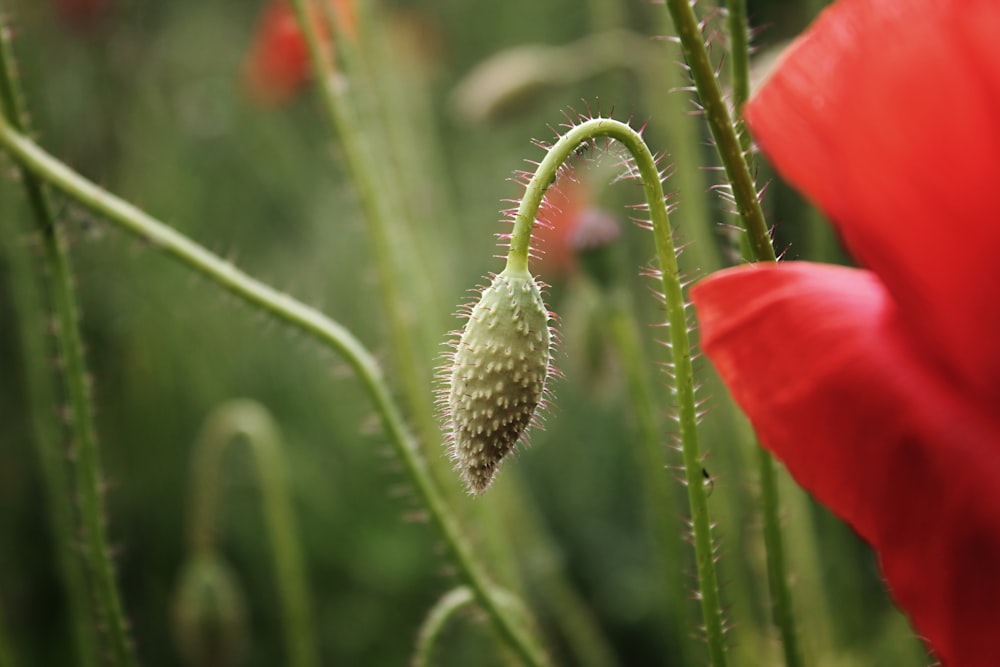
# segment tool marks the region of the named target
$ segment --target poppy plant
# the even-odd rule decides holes
[[[992,198],[1000,172],[1000,4],[992,0],[842,0],[826,10],[795,44],[745,110],[745,117],[759,145],[782,175],[829,215],[861,269],[792,262],[731,268],[704,279],[692,292],[701,326],[703,348],[752,422],[761,441],[818,500],[848,522],[875,549],[890,593],[910,618],[915,629],[946,667],[1000,665],[996,628],[1000,618],[1000,275],[993,269],[1000,244],[1000,218]]]

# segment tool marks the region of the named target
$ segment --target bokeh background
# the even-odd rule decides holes
[[[171,619],[177,581],[188,554],[192,455],[202,424],[215,408],[234,398],[251,398],[267,408],[279,426],[323,665],[407,665],[421,623],[436,600],[458,583],[432,530],[422,519],[358,384],[342,362],[56,193],[56,210],[70,243],[94,392],[109,522],[123,598],[142,665],[184,665]],[[376,353],[405,405],[366,220],[338,142],[311,81],[271,94],[254,84],[253,53],[259,46],[266,0],[5,0],[39,143],[92,180],[135,203],[249,272],[333,316]],[[664,7],[637,0],[510,0],[501,3],[423,0],[379,3],[362,49],[372,73],[357,85],[358,126],[385,167],[382,191],[405,214],[391,243],[411,261],[397,266],[429,407],[446,335],[461,324],[452,314],[489,272],[503,268],[495,245],[503,200],[520,194],[510,175],[541,155],[530,139],[549,139],[567,108],[600,110],[642,124],[653,151],[671,154],[679,236],[692,243],[682,260],[689,275],[703,275],[733,258],[725,226],[734,221],[713,192],[715,158],[688,93],[674,45],[653,38],[671,33]],[[451,474],[440,439],[422,444],[489,570],[532,608],[551,652],[561,665],[704,665],[693,599],[668,600],[664,581],[678,572],[692,592],[690,553],[669,561],[653,540],[635,417],[601,291],[570,262],[541,267],[562,337],[552,411],[484,498],[465,497]],[[14,665],[75,665],[32,425],[11,276],[11,253],[32,253],[31,221],[10,161],[0,157],[0,237],[0,607]],[[797,619],[810,665],[923,665],[930,661],[883,591],[873,556],[847,529],[809,501],[782,473],[783,509]],[[709,406],[702,431],[713,488],[711,498],[734,665],[780,664],[780,654],[769,619],[765,561],[755,501],[752,437],[705,362],[699,364]],[[218,541],[244,598],[247,633],[235,665],[285,665],[281,614],[254,461],[245,447],[226,454]],[[640,193],[630,182],[607,187],[598,177],[586,196],[621,221],[616,293],[627,294],[654,383],[665,448],[669,441],[669,399],[659,363],[664,360],[659,308],[639,270],[654,259],[651,238],[627,219]],[[775,182],[766,202],[786,256],[843,261],[832,234],[796,195]],[[468,612],[450,626],[436,655],[441,665],[510,664],[478,614]],[[820,3],[760,0],[748,4],[761,53],[801,31]],[[466,97],[471,74],[487,59],[524,44],[574,48],[538,55],[507,72],[533,81],[493,106],[476,110],[504,81],[496,73]],[[721,22],[710,20],[715,58],[726,52]],[[606,50],[578,40],[620,29]],[[680,483],[674,483],[678,532],[686,512]]]

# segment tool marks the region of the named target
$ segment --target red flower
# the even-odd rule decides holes
[[[1000,173],[1000,4],[992,0],[842,0],[826,11],[797,43],[746,110],[747,123],[777,168],[830,216],[864,270],[799,263],[734,268],[709,277],[692,291],[702,327],[702,345],[756,428],[762,443],[784,462],[796,480],[856,529],[876,549],[890,592],[938,657],[948,666],[1000,666],[1000,433],[1000,276],[993,267],[1000,248],[1000,217],[992,199]]]
[[[311,68],[308,46],[298,24],[294,10],[288,0],[271,0],[261,16],[250,52],[245,65],[245,76],[249,90],[257,100],[267,103],[278,103],[286,101],[302,88],[310,76]],[[325,0],[330,2],[345,33],[352,38],[356,33],[356,21],[352,0]],[[316,25],[321,39],[325,42],[329,42],[325,19],[319,6],[310,4],[312,20]]]

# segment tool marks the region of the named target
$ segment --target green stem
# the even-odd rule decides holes
[[[776,257],[745,154],[720,88],[705,46],[705,42],[689,0],[665,0],[700,98],[709,127],[728,179],[731,185],[738,212],[746,229],[754,256],[759,261],[776,261]]]
[[[191,548],[198,553],[212,553],[215,547],[215,532],[222,479],[224,475],[223,458],[227,446],[243,436],[255,458],[261,485],[262,505],[275,565],[289,665],[296,667],[314,667],[319,665],[300,541],[285,479],[284,463],[281,453],[281,439],[277,426],[266,409],[253,401],[241,400],[228,402],[215,410],[207,420],[195,449],[193,476]]]
[[[382,425],[417,493],[442,537],[458,569],[500,632],[527,664],[534,666],[548,664],[544,653],[530,635],[504,610],[491,592],[489,579],[473,554],[418,451],[416,440],[410,433],[374,358],[348,330],[319,312],[251,277],[178,232],[131,204],[111,194],[79,175],[12,128],[7,122],[0,120],[0,144],[15,160],[92,211],[106,218],[261,311],[305,333],[344,358],[358,376],[372,401]]]
[[[660,268],[661,282],[667,310],[677,416],[690,508],[703,620],[712,664],[718,667],[726,665],[726,652],[708,509],[699,450],[694,380],[684,298],[661,180],[654,158],[639,134],[625,123],[606,118],[594,118],[579,123],[562,135],[548,150],[528,184],[516,214],[507,262],[507,271],[527,271],[531,230],[545,192],[556,176],[559,168],[581,144],[599,137],[607,137],[622,143],[632,156],[638,169],[649,209]]]
[[[422,326],[401,291],[400,285],[412,284],[415,288],[421,281],[407,281],[402,277],[416,274],[399,255],[398,248],[394,243],[394,220],[404,217],[393,204],[393,180],[380,170],[375,159],[376,152],[363,129],[356,121],[356,109],[351,109],[350,98],[359,94],[351,89],[352,83],[330,66],[325,45],[321,40],[307,0],[292,0],[302,32],[306,39],[313,68],[318,78],[323,105],[340,144],[346,164],[356,186],[366,221],[379,278],[379,286],[383,308],[388,319],[388,332],[394,353],[393,359],[397,367],[408,409],[415,422],[417,433],[426,444],[440,440],[440,432],[427,391],[429,380],[419,362],[423,358],[417,345],[421,337],[412,334]],[[359,54],[347,45],[338,50],[348,66],[354,68]]]
[[[474,602],[475,598],[471,590],[465,587],[459,587],[448,592],[431,608],[420,629],[413,658],[411,662],[411,667],[429,667],[434,664],[433,654],[437,641],[452,617],[457,613]]]
[[[671,603],[670,607],[671,621],[680,626],[687,620],[684,603],[687,598],[684,561],[682,555],[683,530],[670,477],[664,473],[667,464],[661,426],[657,415],[651,382],[648,371],[649,365],[640,341],[636,318],[630,295],[625,289],[619,288],[604,295],[608,311],[607,322],[613,343],[618,353],[628,388],[629,404],[636,418],[642,450],[639,462],[644,475],[655,542],[666,570],[665,579],[667,596]],[[684,664],[684,655],[688,650],[688,632],[677,632],[677,662]]]
[[[0,212],[0,238],[8,242],[0,243],[9,273],[9,284],[19,330],[27,403],[41,471],[43,489],[59,575],[65,589],[69,618],[77,662],[82,667],[94,667],[97,663],[97,648],[84,564],[80,559],[75,538],[77,530],[72,479],[65,452],[62,448],[63,431],[53,417],[58,413],[55,382],[51,361],[53,351],[47,337],[42,334],[46,329],[46,312],[42,305],[41,288],[38,269],[33,267],[28,248],[18,242],[20,234],[9,217]]]
[[[726,0],[730,46],[729,54],[732,92],[732,102],[738,118],[736,128],[744,155],[750,150],[751,144],[742,116],[742,110],[749,97],[749,31],[746,10],[746,0]]]
[[[758,467],[760,478],[762,510],[764,518],[764,533],[767,565],[772,603],[772,617],[781,634],[785,663],[787,667],[801,667],[803,661],[799,644],[790,592],[787,582],[787,569],[785,563],[785,548],[778,518],[779,512],[779,501],[774,458],[757,443]]]
[[[777,260],[757,194],[746,155],[749,138],[744,132],[741,140],[724,100],[705,47],[705,41],[688,0],[666,0],[704,109],[707,121],[733,193],[737,208],[748,235],[749,245],[755,260],[773,262]],[[791,667],[801,664],[784,559],[784,546],[780,527],[778,491],[770,454],[762,450],[758,457],[760,477],[765,540],[768,551],[768,566],[774,619],[781,632],[787,664]],[[739,72],[734,64],[734,80],[745,77],[746,39],[747,33],[744,1],[738,0],[730,8],[730,25],[733,30],[734,50],[738,42],[742,53],[729,56],[740,63]],[[737,109],[746,100],[737,94]]]
[[[56,346],[62,362],[62,375],[69,400],[70,421],[73,437],[70,452],[83,531],[82,549],[85,562],[90,571],[92,592],[95,600],[98,626],[107,632],[111,664],[123,667],[136,663],[116,582],[104,517],[101,468],[76,302],[72,284],[72,271],[62,232],[55,222],[50,203],[40,178],[24,169],[22,179],[43,247],[44,262],[48,271],[47,287],[56,322]],[[16,78],[13,54],[7,27],[0,23],[0,93],[4,117],[0,125],[11,130],[29,131],[23,100]]]

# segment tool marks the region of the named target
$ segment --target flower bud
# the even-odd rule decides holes
[[[245,649],[247,637],[245,604],[237,580],[226,563],[214,554],[197,555],[187,562],[179,578],[173,609],[174,629],[179,651],[186,664],[196,667],[222,667],[238,664]]]
[[[472,309],[456,350],[447,400],[450,421],[451,455],[467,487],[472,493],[479,494],[488,488],[502,459],[513,449],[521,435],[530,424],[542,399],[549,370],[551,334],[548,324],[549,315],[542,300],[539,285],[529,273],[506,270],[495,277]]]

